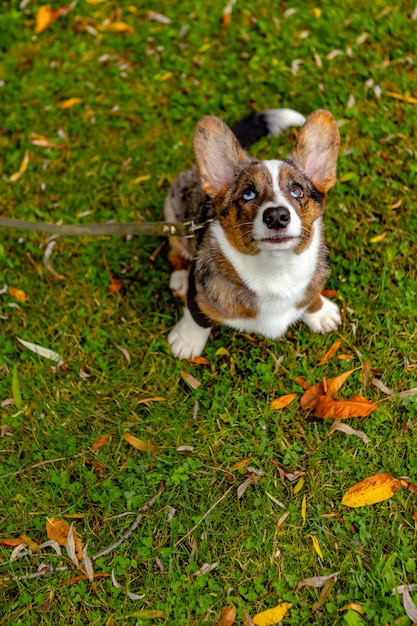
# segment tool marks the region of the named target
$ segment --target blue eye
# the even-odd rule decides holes
[[[291,187],[289,192],[291,196],[298,199],[303,197],[304,194],[303,193],[302,189],[298,186],[295,185]]]
[[[255,190],[251,188],[250,188],[248,189],[247,189],[243,192],[242,197],[245,202],[248,202],[254,200],[257,196],[257,194]]]

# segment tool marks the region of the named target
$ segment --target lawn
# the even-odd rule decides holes
[[[0,416],[0,623],[7,625],[232,625],[234,609],[226,607],[236,607],[235,624],[291,624],[407,626],[416,621],[417,497],[409,483],[417,483],[417,396],[410,391],[417,386],[416,290],[417,216],[415,199],[417,107],[417,10],[411,2],[293,0],[289,3],[238,0],[225,15],[226,0],[145,3],[140,0],[82,0],[55,14],[43,9],[43,16],[57,18],[40,26],[37,0],[1,2],[0,42],[3,53],[0,68],[0,216],[66,223],[160,221],[165,194],[178,173],[193,164],[192,139],[197,120],[210,113],[232,123],[252,110],[288,106],[306,114],[327,107],[340,124],[341,144],[337,183],[327,201],[326,232],[332,273],[326,287],[344,311],[339,331],[320,336],[297,324],[278,342],[215,327],[200,364],[173,359],[165,338],[181,314],[182,304],[170,293],[167,247],[155,253],[162,240],[155,237],[51,237],[46,233],[2,229],[0,240]],[[300,404],[304,388],[354,370],[335,397],[362,396],[378,406],[370,415],[344,420],[356,432],[348,436],[333,419],[321,419]],[[354,508],[341,503],[345,492],[356,483],[376,474],[388,474],[400,488],[377,503]],[[293,149],[296,129],[258,143],[250,152],[261,158],[283,158]],[[29,350],[19,339],[58,353],[59,363]],[[56,543],[39,548],[59,527],[57,520],[65,521],[59,555]],[[278,606],[288,609],[284,617],[263,621],[255,615]],[[279,410],[271,407],[273,401],[293,393],[294,400]],[[119,545],[115,544],[138,520],[138,525]],[[73,547],[75,527],[80,544]]]

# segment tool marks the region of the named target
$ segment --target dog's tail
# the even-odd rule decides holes
[[[280,109],[269,109],[262,112],[256,112],[249,115],[233,125],[231,128],[243,148],[246,149],[264,136],[274,136],[278,135],[291,126],[300,126],[304,124],[305,118],[302,114],[294,110],[286,108]]]

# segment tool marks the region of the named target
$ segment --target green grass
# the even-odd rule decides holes
[[[385,401],[373,415],[348,422],[368,435],[370,444],[338,432],[328,437],[330,424],[303,412],[297,400],[281,411],[270,411],[271,399],[300,390],[295,380],[298,375],[314,383],[370,360],[373,375],[398,392],[417,386],[416,295],[417,222],[415,196],[417,106],[386,94],[417,98],[415,18],[410,2],[320,2],[295,0],[284,7],[298,10],[287,17],[278,2],[237,1],[226,33],[221,30],[224,2],[161,2],[153,8],[170,17],[169,25],[148,20],[149,2],[125,1],[95,3],[82,2],[36,37],[33,22],[39,5],[3,1],[0,18],[0,41],[4,52],[0,73],[1,214],[21,218],[70,222],[160,220],[164,197],[176,175],[193,162],[192,139],[195,123],[206,114],[216,114],[231,123],[251,109],[284,106],[308,112],[327,107],[342,124],[339,182],[329,195],[326,224],[332,272],[328,283],[347,313],[340,332],[318,337],[299,325],[277,343],[216,327],[206,350],[207,366],[173,360],[165,337],[182,310],[168,290],[169,272],[165,251],[152,262],[148,259],[160,241],[152,238],[58,238],[50,262],[63,278],[55,279],[42,263],[48,235],[3,230],[0,242],[0,284],[24,290],[29,301],[17,304],[9,292],[1,295],[0,402],[12,397],[13,370],[16,366],[23,406],[7,404],[1,407],[0,538],[27,535],[39,544],[46,540],[46,518],[77,514],[76,529],[91,556],[114,542],[133,523],[138,509],[155,494],[161,479],[166,489],[126,542],[94,563],[96,574],[114,574],[122,586],[115,589],[109,577],[77,581],[64,548],[61,559],[49,549],[9,563],[10,549],[0,546],[0,622],[9,625],[150,624],[185,625],[218,624],[222,608],[233,602],[239,610],[236,624],[285,600],[292,603],[284,624],[411,625],[394,587],[416,581],[416,495],[403,489],[381,504],[354,509],[341,506],[342,496],[351,485],[381,471],[417,482],[417,406],[415,399]],[[320,608],[314,608],[321,590],[296,587],[302,579],[337,571],[341,574]],[[284,157],[295,139],[289,134],[259,143],[252,152],[262,158]],[[345,384],[341,396],[362,394],[374,402],[384,396],[357,371]],[[62,369],[21,347],[16,337],[56,350],[66,363]],[[238,499],[237,488],[246,478],[245,469],[231,469],[245,458],[264,475]],[[343,338],[342,353],[353,355],[353,362],[334,358],[320,368],[316,364],[338,337]],[[158,445],[157,454],[138,452],[123,440],[124,431]],[[277,466],[289,472],[305,472],[303,487],[294,494],[295,482],[281,482]],[[17,579],[36,571],[41,562],[69,569],[40,577]],[[106,20],[128,22],[132,34],[113,33],[103,26]],[[169,617],[144,620],[133,615],[140,610],[164,610]],[[29,166],[16,183],[8,180],[20,168],[26,149],[30,155]],[[196,377],[202,386],[194,392],[181,377],[182,369]],[[112,439],[96,453],[90,447],[104,433]],[[58,108],[60,101],[76,96],[83,101],[68,109]],[[34,132],[60,147],[35,146]],[[119,293],[109,293],[110,275],[123,283]],[[193,575],[205,564],[217,563],[217,568],[205,575]],[[320,559],[308,535],[317,536],[323,555]],[[129,600],[126,590],[146,596],[141,600]],[[290,71],[294,59],[304,60],[295,74]],[[177,452],[178,446],[192,446],[189,456]],[[362,605],[362,617],[347,605]],[[285,509],[290,513],[282,525],[277,523]],[[165,401],[139,402],[157,395]],[[118,347],[129,350],[130,364]],[[40,461],[66,459],[32,467]],[[306,497],[306,520],[300,511]],[[344,53],[325,59],[335,49]],[[267,492],[285,505],[274,504]]]

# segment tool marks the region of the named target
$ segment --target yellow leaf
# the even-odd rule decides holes
[[[380,234],[371,238],[370,241],[372,243],[377,243],[383,240],[387,234],[387,232],[384,232]]]
[[[27,169],[29,162],[30,156],[28,151],[25,151],[24,157],[21,164],[19,169],[18,172],[17,172],[10,176],[9,181],[12,182],[16,182],[20,179],[23,174]]]
[[[392,497],[394,493],[404,485],[402,481],[384,473],[368,477],[362,481],[352,486],[345,494],[342,500],[342,504],[353,508],[373,504],[384,501]]]
[[[57,9],[52,9],[49,5],[39,7],[36,15],[35,28],[35,33],[39,34],[49,27],[51,23],[72,9],[74,7],[71,5],[66,5],[61,7]]]
[[[302,500],[301,511],[302,519],[305,520],[306,520],[306,495],[304,495]]]
[[[9,289],[9,294],[15,299],[19,302],[25,302],[29,300],[28,296],[26,294],[23,290],[16,288],[13,287]]]
[[[293,492],[295,496],[302,488],[305,482],[304,477],[301,477],[294,488]]]
[[[280,622],[284,617],[291,606],[292,603],[284,602],[273,608],[262,612],[254,616],[253,621],[257,626],[272,626]]]
[[[393,92],[389,91],[385,92],[387,96],[412,104],[417,104],[417,98],[408,96],[406,96]]]
[[[281,409],[289,405],[294,399],[298,395],[295,393],[291,394],[288,394],[276,399],[272,401],[271,406],[270,408],[275,410],[277,409]]]
[[[317,538],[316,536],[309,534],[311,535],[306,535],[312,539],[313,545],[314,548],[320,558],[323,559],[323,555]]]
[[[163,82],[167,80],[173,76],[174,76],[174,72],[171,71],[166,73],[159,78],[160,81]]]
[[[82,102],[82,99],[77,97],[73,97],[62,101],[56,106],[61,109],[67,109],[73,107],[73,106]]]
[[[319,8],[313,8],[313,15],[314,13],[315,17],[320,18],[321,16],[321,9]]]
[[[132,183],[138,185],[145,181],[150,179],[151,177],[151,175],[141,175],[133,180]]]
[[[41,552],[41,549],[39,545],[28,536],[23,534],[21,536],[22,541],[26,544],[28,548],[34,552]]]
[[[365,612],[361,605],[360,605],[356,603],[352,603],[345,605],[338,610],[340,611],[349,610],[353,610],[360,614],[360,615],[364,615],[366,613]]]
[[[108,31],[122,33],[133,34],[134,30],[131,26],[126,23],[122,22],[113,22],[111,23],[106,25],[106,30]]]
[[[123,435],[123,437],[128,444],[137,449],[143,452],[156,452],[158,449],[158,447],[148,441],[141,440],[134,436],[129,433],[125,432]]]

